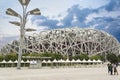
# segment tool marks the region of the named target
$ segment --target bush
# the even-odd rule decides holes
[[[81,59],[81,56],[80,55],[76,55],[72,58],[76,60],[78,59]]]
[[[52,60],[53,59],[59,60],[64,58],[63,57],[61,54],[57,54],[55,52],[52,56]]]
[[[120,53],[118,56],[118,60],[120,63]]]
[[[3,61],[4,57],[3,55],[0,55],[0,62]]]
[[[97,60],[99,60],[97,59],[104,61],[104,56],[103,56],[99,54],[96,55],[89,58],[92,60],[94,59]]]
[[[82,59],[88,60],[89,58],[87,54],[82,53],[77,55],[76,55],[73,57],[76,61],[77,59],[84,60]]]
[[[107,60],[112,63],[118,63],[118,58],[115,54],[111,53],[109,54],[107,54]]]
[[[7,61],[12,60],[13,61],[17,60],[17,54],[15,53],[11,53],[6,55],[5,55],[4,59]]]
[[[52,57],[52,53],[48,52],[44,52],[46,53],[42,53],[41,56],[42,57]]]

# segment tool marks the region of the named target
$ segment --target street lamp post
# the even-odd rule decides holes
[[[37,8],[30,11],[26,12],[28,4],[29,4],[30,0],[17,0],[21,3],[23,10],[23,14],[21,15],[16,12],[10,8],[9,7],[6,11],[6,14],[9,15],[14,16],[20,18],[20,22],[18,22],[14,21],[9,23],[13,24],[17,26],[20,26],[20,41],[18,42],[20,42],[19,46],[19,50],[18,57],[17,69],[21,69],[21,59],[23,48],[23,42],[25,34],[25,31],[31,31],[34,29],[25,29],[25,26],[27,21],[25,20],[27,20],[27,16],[30,15],[41,15],[41,13],[39,9]]]

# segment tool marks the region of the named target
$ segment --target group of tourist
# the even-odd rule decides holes
[[[110,63],[106,66],[108,66],[108,74],[112,75],[115,74],[113,75],[118,75],[118,73],[117,66],[119,65]]]

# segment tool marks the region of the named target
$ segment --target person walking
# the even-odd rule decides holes
[[[118,75],[117,66],[116,64],[113,64],[114,75]]]
[[[111,64],[109,65],[110,75],[113,75],[113,65]]]
[[[108,70],[108,74],[110,74],[111,70],[110,69],[110,63],[108,63],[107,66]]]

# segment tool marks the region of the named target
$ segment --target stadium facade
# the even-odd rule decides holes
[[[117,39],[111,35],[106,32],[93,29],[73,28],[65,28],[63,29],[58,29],[52,30],[42,31],[38,34],[36,34],[36,33],[31,36],[27,36],[24,38],[23,53],[40,53],[47,52],[60,54],[65,55],[73,56],[77,54],[84,53],[90,55],[99,54],[103,54],[112,53],[119,54],[119,43]],[[1,49],[1,52],[4,53],[9,53],[14,52],[18,53],[19,49],[19,42],[18,40],[14,40],[14,41],[8,44]]]

